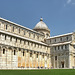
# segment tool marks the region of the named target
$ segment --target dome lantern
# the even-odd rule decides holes
[[[43,21],[43,18],[41,16],[40,21]]]

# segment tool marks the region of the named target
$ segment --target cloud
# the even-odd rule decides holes
[[[71,3],[72,0],[67,0],[67,4]]]
[[[64,4],[64,8],[65,7],[69,4],[75,5],[75,3],[70,3],[73,1],[71,0],[67,0],[66,4]]]

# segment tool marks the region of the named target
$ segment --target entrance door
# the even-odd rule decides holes
[[[61,62],[62,66],[63,69],[64,67],[64,62]]]

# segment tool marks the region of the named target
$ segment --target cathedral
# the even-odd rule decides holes
[[[51,37],[50,34],[50,30],[47,26],[43,21],[43,18],[40,18],[40,20],[33,29],[30,29],[23,26],[10,21],[2,18],[0,18],[0,69],[46,69],[55,68],[53,69],[58,68],[74,68],[75,66],[75,32],[65,34]]]

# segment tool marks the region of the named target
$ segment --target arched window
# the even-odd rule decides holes
[[[20,32],[20,27],[19,29],[19,34]]]
[[[68,41],[68,36],[66,37],[67,39]]]
[[[12,41],[12,37],[10,37],[10,41]]]
[[[43,32],[39,32],[42,33],[44,36],[44,33]]]
[[[62,37],[61,36],[60,41],[62,41]]]
[[[32,53],[30,53],[30,57],[32,57]]]
[[[13,27],[13,33],[14,31],[14,25]]]
[[[34,33],[33,38],[35,38],[35,34]]]
[[[25,32],[24,30],[24,34],[25,36]]]
[[[46,37],[49,37],[49,34],[47,32]]]
[[[5,49],[3,49],[3,54],[5,54]]]
[[[14,49],[14,55],[16,55],[16,51]]]
[[[39,36],[37,36],[37,39],[39,39]]]
[[[5,36],[5,41],[6,39],[6,34]]]
[[[44,58],[44,55],[41,56]]]
[[[29,36],[30,38],[31,34],[29,31]]]
[[[7,29],[7,24],[6,26],[6,31]]]
[[[23,57],[24,55],[24,50],[23,52]]]
[[[55,56],[55,60],[57,60],[57,56]]]
[[[38,59],[38,54],[36,56]]]

